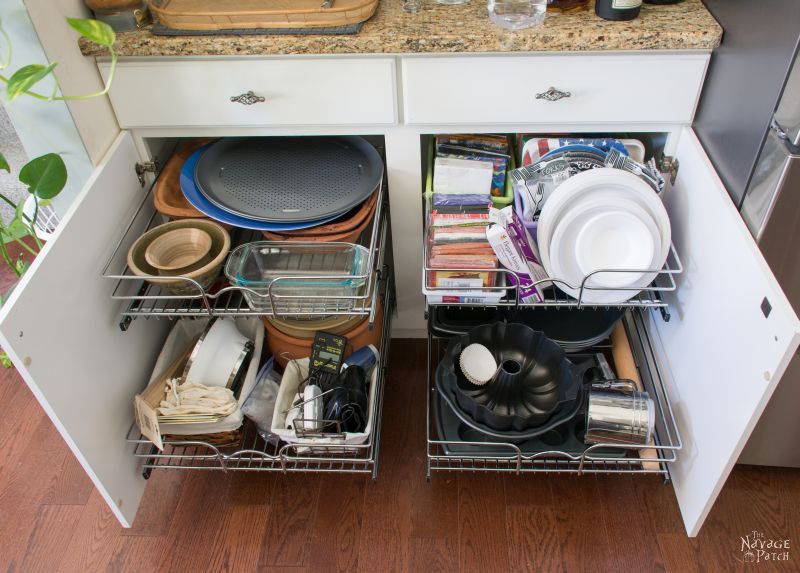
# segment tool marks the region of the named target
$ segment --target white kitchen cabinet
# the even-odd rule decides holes
[[[125,267],[125,258],[131,244],[151,222],[153,210],[147,186],[140,183],[134,166],[142,160],[130,132],[121,133],[23,280],[0,318],[0,342],[122,525],[131,526],[146,484],[142,469],[142,458],[159,461],[148,441],[130,432],[133,421],[133,397],[145,388],[170,325],[170,320],[135,320],[131,325],[121,320],[121,314],[131,303],[127,298],[135,281],[119,281],[114,274]],[[330,463],[334,471],[376,473],[380,431],[377,427],[364,446],[332,446],[340,459]],[[278,455],[267,454],[249,465],[268,471],[314,471],[321,462],[284,448]],[[177,460],[182,468],[202,460],[206,469],[226,469],[226,462],[195,447],[196,454]],[[383,342],[378,370],[374,416],[379,416],[385,366],[383,360],[389,345]],[[352,303],[366,306],[367,312],[380,293],[388,292],[390,285],[382,281],[363,302]],[[195,312],[179,310],[178,315],[205,318],[200,302]],[[378,207],[374,217],[386,234],[385,218]],[[170,316],[162,310],[169,297],[161,297],[154,306],[161,308],[160,317]],[[383,318],[384,338],[388,339],[391,317]],[[382,252],[386,245],[377,239],[370,251]],[[235,459],[230,462],[230,469],[244,469]],[[248,445],[256,438],[252,431]],[[245,304],[242,313],[250,313]]]
[[[696,535],[727,478],[767,402],[800,342],[800,323],[690,127],[672,136],[671,146],[679,167],[675,184],[664,192],[664,201],[671,219],[673,244],[680,257],[682,271],[674,276],[676,290],[662,292],[670,317],[667,321],[657,309],[643,310],[642,345],[649,349],[638,354],[640,369],[654,372],[651,386],[657,390],[663,385],[667,400],[657,400],[658,419],[663,419],[659,446],[680,449],[676,452],[661,450],[660,459],[676,458],[668,467],[688,534]],[[433,440],[432,469],[494,469],[503,456],[494,457],[456,453],[450,455]],[[540,471],[531,459],[521,460],[511,445],[505,457],[507,471]],[[619,466],[587,462],[586,473],[619,471]],[[667,437],[661,433],[670,431],[673,416],[678,435]],[[647,359],[655,360],[657,368],[643,364]],[[637,298],[628,304],[643,306]]]
[[[684,272],[676,277],[677,289],[665,295],[671,314],[670,321],[663,321],[658,313],[649,313],[649,324],[656,355],[683,441],[677,461],[670,465],[670,472],[687,531],[692,536],[696,535],[746,443],[749,436],[800,342],[800,322],[771,272],[692,130],[687,128],[680,137],[675,155],[681,164],[675,186],[666,193],[664,201],[671,218],[673,241],[682,258]]]
[[[122,132],[62,220],[53,238],[48,242],[3,309],[0,319],[0,341],[28,385],[118,519],[127,527],[132,523],[146,483],[124,438],[132,422],[132,397],[143,388],[166,335],[167,321],[142,321],[141,327],[122,333],[119,327],[119,304],[111,300],[112,282],[102,277],[103,269],[139,203],[143,192],[132,166],[140,160],[130,133]]]
[[[380,103],[363,107],[363,116],[349,111],[333,116],[313,116],[315,124],[292,130],[286,126],[299,121],[290,109],[287,121],[266,117],[253,121],[210,109],[205,124],[199,102],[183,113],[171,98],[156,98],[153,82],[122,66],[116,88],[127,87],[126,101],[152,99],[119,120],[138,129],[121,134],[14,295],[0,314],[0,341],[120,521],[128,526],[133,520],[145,483],[125,438],[132,419],[131,396],[143,387],[166,331],[166,321],[136,320],[125,334],[118,328],[120,305],[110,297],[114,282],[103,278],[103,266],[121,237],[143,192],[134,173],[134,163],[146,159],[133,143],[155,136],[368,133],[385,135],[401,333],[422,332],[424,301],[419,290],[422,236],[420,136],[431,133],[512,131],[525,132],[575,132],[584,121],[587,130],[656,132],[670,134],[666,147],[680,162],[677,182],[664,198],[673,224],[673,239],[684,266],[674,293],[668,297],[671,320],[666,323],[658,312],[645,312],[647,327],[684,444],[670,470],[688,533],[695,536],[800,340],[800,325],[689,126],[707,55],[685,59],[686,93],[674,93],[668,108],[639,106],[633,114],[614,106],[608,114],[590,98],[547,102],[546,112],[520,110],[518,114],[488,112],[480,91],[444,98],[454,111],[439,107],[435,90],[422,95],[414,86],[422,76],[413,76],[425,58],[402,59],[404,93],[381,97],[404,102],[406,124],[395,125]],[[443,62],[463,70],[461,57],[431,58],[433,69],[445,70]],[[169,64],[197,79],[196,61]],[[243,62],[237,76],[260,69],[261,60]],[[380,83],[383,71],[366,72],[366,84]],[[281,66],[302,64],[306,59],[283,58]],[[544,83],[568,91],[571,86],[547,79]],[[137,67],[158,69],[158,62],[136,62]],[[217,97],[231,95],[214,84]],[[365,71],[377,60],[364,57]],[[637,86],[637,80],[624,75],[629,86]],[[253,90],[249,82],[233,89]],[[514,100],[508,109],[524,104]],[[505,66],[508,58],[496,57]]]
[[[699,96],[708,60],[707,54],[615,54],[557,54],[530,56],[488,56],[403,58],[404,116],[408,124],[493,124],[550,123],[581,126],[580,130],[597,123],[659,123],[687,124],[691,122]],[[561,98],[557,103],[546,99],[550,87],[558,89],[550,97]]]
[[[184,61],[171,59],[155,61],[126,60],[119,63],[109,96],[121,128],[149,127],[246,126],[390,125],[396,122],[395,60],[391,58],[324,58],[228,59],[209,58]],[[108,62],[99,67],[107,78]],[[252,91],[253,99],[246,100],[247,93]],[[239,101],[231,101],[238,96],[246,96]]]

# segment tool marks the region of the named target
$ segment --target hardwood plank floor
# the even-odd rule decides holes
[[[687,539],[671,487],[655,478],[434,473],[431,483],[425,482],[424,341],[394,340],[392,345],[390,376],[386,388],[378,483],[360,476],[235,474],[158,470],[153,473],[133,528],[125,531],[117,523],[19,376],[12,370],[0,372],[0,430],[0,571],[111,571],[115,572],[188,571],[224,571],[272,573],[436,571],[605,571],[682,573],[692,571],[800,571],[800,493],[800,470],[741,466],[735,469],[698,539]],[[771,538],[791,538],[790,561],[744,566],[740,538],[756,530]]]

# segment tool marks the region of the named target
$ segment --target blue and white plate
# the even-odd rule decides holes
[[[269,222],[252,219],[231,213],[213,204],[198,190],[195,180],[195,169],[197,161],[205,149],[204,147],[192,154],[183,165],[180,175],[180,184],[182,192],[191,205],[204,214],[217,221],[242,228],[264,231],[283,232],[309,228],[324,224],[342,216],[341,213],[322,219],[310,221],[283,223]]]
[[[582,144],[568,144],[552,150],[541,157],[541,160],[545,160],[553,157],[554,155],[559,154],[584,153],[597,156],[599,158],[603,158],[607,155],[606,151],[598,147]]]

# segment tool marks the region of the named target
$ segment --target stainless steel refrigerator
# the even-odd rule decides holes
[[[800,313],[800,59],[797,54],[800,41],[800,0],[704,0],[724,29],[723,43],[712,57],[696,118],[695,129],[718,172],[796,312]],[[740,463],[800,467],[800,356],[796,356],[779,384],[740,458]]]

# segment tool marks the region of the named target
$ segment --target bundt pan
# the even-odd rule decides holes
[[[543,334],[522,324],[498,322],[474,328],[465,335],[451,339],[444,357],[437,368],[436,385],[448,402],[454,398],[458,408],[476,423],[492,430],[520,432],[545,425],[565,402],[576,401],[583,374],[567,359],[562,348]],[[467,380],[458,364],[463,349],[474,343],[483,345],[491,351],[499,367],[496,376],[487,384],[475,385]]]

